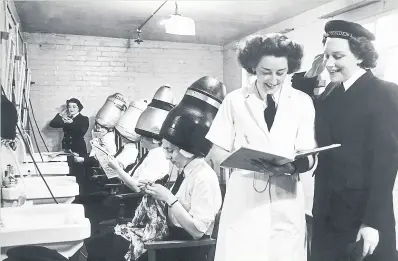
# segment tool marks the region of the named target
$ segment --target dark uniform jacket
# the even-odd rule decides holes
[[[86,144],[84,140],[84,136],[88,130],[89,124],[89,118],[80,114],[73,118],[73,122],[69,124],[70,123],[64,123],[61,116],[58,113],[50,123],[50,127],[57,128],[63,128],[64,136],[62,142],[62,149],[69,150],[77,153],[81,156],[86,156],[87,152]]]
[[[360,225],[364,224],[379,230],[380,236],[379,250],[395,248],[395,227],[392,192],[398,167],[398,85],[383,81],[375,77],[371,72],[367,71],[346,91],[342,93],[334,90],[324,99],[316,103],[316,138],[319,146],[323,146],[338,143],[342,146],[319,155],[318,167],[315,172],[315,188],[313,214],[314,218],[314,242],[330,240],[326,245],[333,246],[341,244],[341,249],[333,252],[343,251],[344,245],[355,239]],[[322,261],[333,260],[323,257]],[[333,235],[327,238],[327,233]],[[316,255],[317,249],[313,247]]]

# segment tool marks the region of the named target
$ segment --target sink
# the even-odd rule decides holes
[[[50,176],[54,176],[65,175],[69,174],[69,167],[67,162],[37,162],[37,165],[42,175]],[[34,163],[22,163],[21,162],[20,167],[21,172],[25,175],[29,172],[32,174],[37,174],[38,176],[38,173],[35,167]]]
[[[65,162],[67,161],[67,157],[66,155],[62,155],[54,157],[57,154],[62,152],[43,152],[40,157],[40,153],[33,153],[33,157],[34,159],[37,163],[42,162]],[[31,156],[30,155],[26,155],[24,159],[24,162],[28,163],[32,163],[33,161]],[[42,159],[43,157],[43,161]]]
[[[78,204],[49,204],[47,205],[26,206],[11,208],[4,208],[0,209],[0,215],[3,225],[0,229],[0,239],[1,253],[0,260],[5,260],[8,249],[18,246],[27,245],[33,245],[46,247],[57,251],[64,256],[68,258],[75,254],[83,245],[83,240],[89,237],[91,233],[89,220],[85,218],[84,207]]]
[[[19,177],[17,185],[9,188],[2,188],[2,198],[4,207],[8,207],[12,206],[14,202],[18,202],[18,198],[23,192],[26,196],[26,200],[31,202],[36,205],[39,204],[50,204],[55,203],[50,194],[47,187],[41,177],[24,177],[24,184]],[[44,176],[46,181],[58,203],[70,203],[74,201],[75,196],[79,194],[79,186],[76,182],[76,178],[71,176]]]

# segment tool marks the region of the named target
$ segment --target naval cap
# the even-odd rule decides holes
[[[357,23],[347,21],[343,20],[332,20],[327,22],[324,29],[325,31],[325,37],[338,38],[348,39],[351,37],[364,37],[371,41],[375,40],[375,37],[373,33],[372,33],[361,25]]]

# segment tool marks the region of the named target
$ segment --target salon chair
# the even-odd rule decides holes
[[[217,214],[215,220],[214,228],[211,237],[206,239],[194,240],[180,240],[162,241],[148,242],[144,244],[145,249],[147,249],[148,253],[148,261],[156,261],[156,254],[157,250],[166,249],[176,248],[199,247],[208,246],[209,248],[207,257],[207,261],[212,261],[214,260],[216,244],[218,232],[220,216],[221,216],[221,209]],[[226,184],[220,184],[220,187],[222,196],[222,200],[224,200],[225,193],[226,189]]]
[[[214,260],[216,244],[217,240],[218,229],[221,212],[220,210],[216,216],[215,220],[214,229],[212,234],[210,238],[195,240],[178,240],[162,241],[148,242],[144,244],[144,246],[148,253],[148,261],[156,261],[156,255],[158,250],[166,249],[196,247],[201,247],[208,246],[209,248],[207,256],[207,261],[212,261]]]
[[[214,228],[211,237],[206,239],[194,240],[181,240],[161,241],[149,242],[144,244],[145,248],[148,252],[148,261],[156,261],[156,254],[157,250],[175,248],[199,247],[208,246],[209,248],[207,259],[208,261],[212,261],[214,260],[216,244],[217,237],[219,225],[219,222],[221,214],[221,209],[217,214],[215,220]],[[226,185],[221,183],[220,187],[223,201],[225,196]]]

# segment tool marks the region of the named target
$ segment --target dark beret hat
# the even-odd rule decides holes
[[[375,40],[375,37],[373,33],[372,33],[361,25],[356,23],[342,20],[331,20],[326,23],[325,28],[325,36],[327,37],[338,38],[348,39],[351,37],[364,37],[371,41]]]
[[[80,112],[83,108],[83,105],[82,104],[79,100],[75,98],[72,98],[66,101],[67,106],[69,103],[76,103],[79,109]]]

